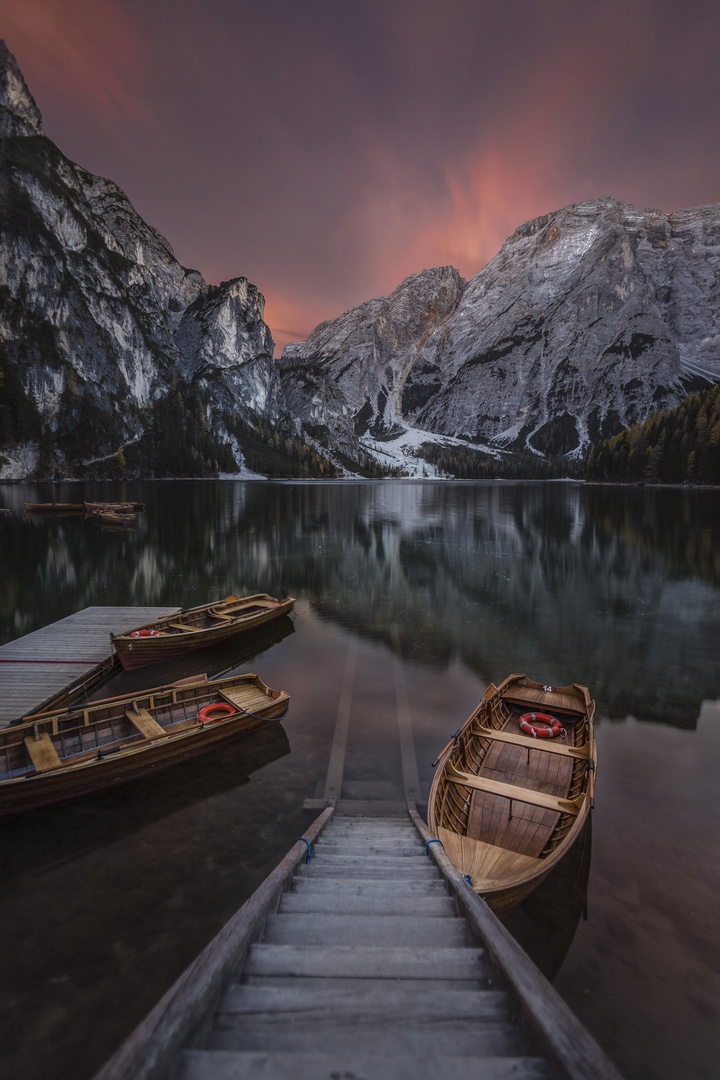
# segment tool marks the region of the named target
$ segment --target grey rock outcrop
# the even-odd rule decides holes
[[[232,430],[238,417],[276,417],[280,389],[270,333],[263,320],[264,298],[244,277],[211,287],[198,272],[181,267],[167,241],[138,215],[123,192],[111,181],[95,176],[68,160],[43,133],[41,116],[5,43],[0,47],[0,192],[0,361],[27,418],[26,429],[2,440],[0,474],[8,477],[28,475],[40,468],[50,474],[71,475],[79,465],[113,456],[152,433],[153,405],[181,387],[192,387],[205,412],[203,422],[212,427],[213,439],[238,450]],[[42,463],[42,442],[52,445],[51,459]]]
[[[326,429],[347,453],[354,454],[358,438],[368,433],[379,440],[390,438],[403,430],[404,411],[401,396],[409,373],[417,364],[418,355],[437,329],[456,310],[465,282],[453,267],[443,267],[414,274],[403,281],[390,296],[372,300],[316,327],[305,342],[286,345],[282,357],[283,380],[288,408],[309,427]]]
[[[290,343],[283,352],[284,381],[291,377],[293,408],[302,415],[334,419],[347,439],[351,420],[356,434],[390,435],[407,426],[497,450],[522,449],[553,456],[577,453],[659,408],[676,405],[687,393],[720,380],[720,204],[666,215],[660,210],[640,210],[609,197],[573,205],[520,226],[483,270],[465,286],[452,267],[409,277],[390,297],[368,302],[315,329],[305,343]],[[394,311],[413,313],[402,336],[384,332],[386,323],[395,326]]]

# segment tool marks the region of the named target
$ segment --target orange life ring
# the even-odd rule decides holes
[[[200,723],[207,723],[216,722],[235,714],[237,710],[231,705],[225,702],[220,702],[207,705],[200,710],[197,718]],[[220,715],[210,715],[216,713],[220,711]]]
[[[541,713],[525,713],[519,719],[519,727],[526,733],[531,735],[536,738],[553,738],[565,732],[562,723],[556,718],[550,715]],[[543,722],[551,727],[535,726],[536,722]]]
[[[131,632],[129,636],[133,638],[163,636],[162,632],[154,629],[148,630],[139,630]]]

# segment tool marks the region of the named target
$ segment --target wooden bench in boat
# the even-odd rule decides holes
[[[587,744],[580,747],[570,747],[563,744],[555,744],[548,740],[538,739],[533,739],[504,731],[488,728],[481,724],[474,723],[472,729],[473,734],[481,737],[509,743],[531,749],[569,757],[587,760],[589,756],[589,749]]]
[[[126,717],[137,730],[148,740],[152,740],[167,736],[168,732],[158,724],[148,711],[143,708],[138,710],[127,708],[125,712]]]
[[[579,719],[583,714],[583,710],[578,701],[578,696],[562,693],[558,690],[542,691],[532,687],[514,686],[503,698],[503,703],[517,705],[525,710],[530,705],[539,711],[560,711],[573,714],[570,718]]]
[[[495,882],[504,883],[509,876],[535,872],[542,863],[538,857],[520,853],[439,827],[438,836],[446,853],[455,865],[474,879],[483,879],[486,887],[491,887]]]
[[[448,762],[446,773],[448,780],[454,783],[469,787],[491,794],[541,807],[550,810],[577,815],[581,809],[585,795],[581,794],[575,799],[566,799],[518,786],[463,772],[455,768],[452,763]]]
[[[223,699],[243,712],[252,713],[255,709],[260,708],[267,704],[267,696],[257,687],[251,686],[233,690],[223,691],[220,695]]]
[[[28,737],[23,740],[32,764],[37,772],[47,772],[62,767],[63,764],[56,751],[49,734],[43,732],[38,738]]]
[[[197,628],[187,626],[187,625],[177,622],[167,622],[165,625],[181,631],[192,633],[198,632]]]

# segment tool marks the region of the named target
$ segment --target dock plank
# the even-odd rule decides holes
[[[125,632],[143,624],[178,611],[178,607],[91,606],[0,646],[0,728],[30,710],[108,657],[111,653],[110,634]]]

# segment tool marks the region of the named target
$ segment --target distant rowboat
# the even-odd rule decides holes
[[[593,719],[594,705],[586,688],[577,684],[558,688],[537,683],[521,675],[510,675],[498,688],[491,684],[483,700],[441,754],[428,801],[428,828],[442,843],[447,855],[497,914],[502,915],[527,897],[562,859],[581,832],[593,802],[596,751]]]
[[[131,511],[101,511],[91,515],[96,518],[101,525],[117,527],[131,527],[136,523],[137,515]]]
[[[249,732],[271,720],[283,719],[289,706],[289,695],[283,691],[270,689],[256,674],[244,674],[210,682],[203,676],[140,694],[107,699],[90,706],[38,716],[0,730],[0,816],[70,798],[130,780],[150,770],[169,765],[208,749],[231,737]]]
[[[91,502],[85,501],[84,506],[85,511],[88,516],[92,516],[108,512],[123,513],[130,513],[144,510],[145,504],[141,502],[128,501],[104,502]]]
[[[84,504],[60,503],[45,503],[35,504],[26,502],[24,505],[26,514],[70,513],[76,513],[84,511]]]
[[[222,600],[179,612],[110,638],[124,668],[128,670],[147,664],[184,655],[195,650],[219,644],[240,635],[254,630],[289,613],[294,605],[294,598],[277,599],[267,594],[255,594],[244,597],[233,595]]]

